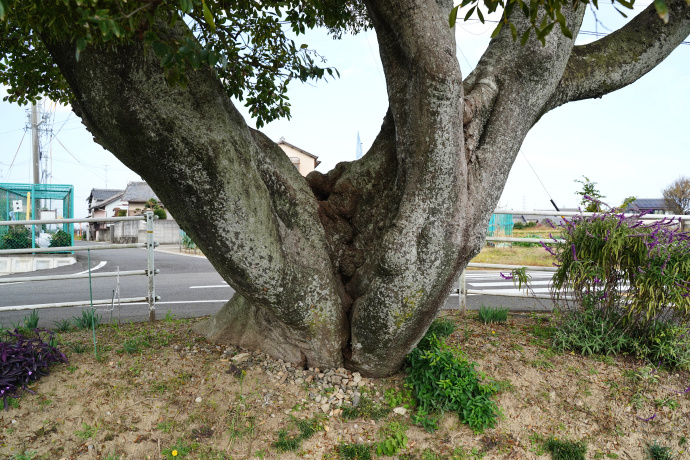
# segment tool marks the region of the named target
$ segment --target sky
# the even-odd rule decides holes
[[[619,205],[626,197],[659,198],[664,188],[680,176],[690,176],[690,45],[681,45],[663,63],[632,85],[599,99],[570,103],[545,115],[529,133],[513,166],[498,206],[509,209],[552,209],[549,199],[553,199],[560,208],[579,206],[579,197],[574,193],[582,187],[574,181],[585,176],[595,183],[608,204]],[[387,108],[386,88],[374,31],[333,41],[324,31],[313,31],[295,39],[298,44],[305,43],[327,58],[327,65],[339,69],[340,78],[309,84],[293,83],[288,94],[292,105],[292,117],[267,124],[261,130],[276,142],[282,137],[288,142],[318,156],[322,163],[317,169],[325,173],[339,162],[355,160],[358,132],[365,153],[375,139]],[[75,218],[87,215],[86,199],[92,188],[124,189],[128,182],[141,179],[96,143],[69,107],[43,102],[42,106],[49,117],[44,126],[52,135],[46,135],[43,147],[51,173],[49,183],[75,185]],[[31,179],[31,132],[26,132],[28,108],[2,101],[0,105],[0,183],[29,183]],[[495,24],[470,21],[457,26],[458,58],[464,76],[473,69],[486,47]],[[619,28],[626,20],[608,4],[601,3],[595,17],[589,13],[581,30],[603,33]],[[594,40],[594,35],[579,35],[578,44]],[[255,124],[239,102],[237,106],[251,125]],[[630,17],[649,3],[640,3]],[[0,86],[0,98],[7,93]]]

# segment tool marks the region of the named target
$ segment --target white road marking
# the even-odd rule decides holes
[[[212,288],[228,288],[230,287],[226,282],[225,284],[215,285],[192,286],[188,287],[191,289],[195,289]]]
[[[512,280],[507,280],[502,282],[468,282],[467,284],[478,287],[500,287],[509,285],[513,286]],[[550,280],[539,280],[537,281],[529,281],[527,285],[549,285]]]
[[[104,267],[107,263],[107,261],[101,261],[98,265],[92,268],[91,269],[90,271],[92,272],[100,269]],[[87,270],[81,272],[75,273],[76,275],[85,274],[89,272],[88,268]]]
[[[92,272],[101,268],[107,264],[107,261],[103,261],[98,264],[98,265],[91,269]],[[3,285],[23,284],[27,282],[16,282],[14,283],[3,283]],[[75,275],[85,274],[89,272],[89,270],[88,270],[80,272],[74,274],[77,274]],[[35,275],[40,277],[40,274]]]

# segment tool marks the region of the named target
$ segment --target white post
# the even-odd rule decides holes
[[[145,211],[146,220],[147,234],[146,238],[147,258],[148,295],[149,313],[149,321],[155,321],[155,295],[154,272],[154,215],[152,211]]]
[[[463,270],[458,280],[458,289],[459,309],[464,316],[466,313],[467,306],[466,291],[466,283],[465,270]]]

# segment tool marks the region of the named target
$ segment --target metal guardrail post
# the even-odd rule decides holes
[[[147,231],[146,235],[147,259],[148,292],[149,316],[149,321],[155,321],[155,304],[154,263],[154,215],[152,211],[145,211]]]
[[[464,316],[466,314],[467,306],[467,298],[466,281],[465,270],[463,270],[460,275],[458,282],[458,289],[459,309]]]

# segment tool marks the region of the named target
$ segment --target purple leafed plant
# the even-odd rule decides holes
[[[27,386],[32,382],[49,373],[49,365],[67,361],[66,356],[53,346],[49,345],[54,335],[52,331],[35,329],[32,336],[27,336],[15,330],[14,332],[6,332],[4,337],[0,344],[0,395],[3,399],[4,409],[8,409],[10,397],[18,397],[22,390],[30,391]]]

